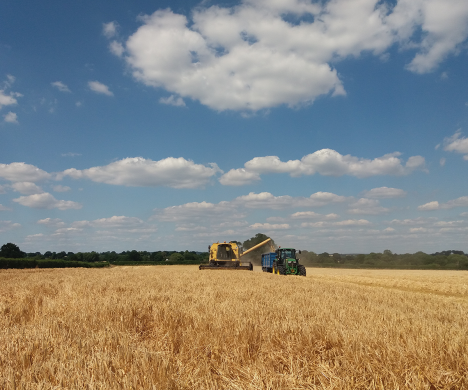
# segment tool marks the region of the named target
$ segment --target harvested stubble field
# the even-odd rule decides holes
[[[196,266],[150,266],[101,269],[8,270],[0,272],[0,388],[5,389],[364,389],[468,389],[468,318],[468,273],[452,271],[384,271],[316,269],[309,268],[307,277],[282,276],[246,271],[198,271]]]

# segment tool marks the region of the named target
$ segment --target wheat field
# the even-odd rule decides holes
[[[0,389],[459,389],[468,388],[467,314],[468,310],[468,273],[460,271],[408,271],[308,269],[308,277],[283,276],[247,271],[199,271],[196,266],[146,266],[103,269],[45,269],[0,271]]]

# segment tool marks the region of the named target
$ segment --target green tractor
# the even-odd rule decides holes
[[[264,272],[268,272],[280,275],[297,275],[306,276],[306,269],[304,265],[299,264],[299,260],[296,256],[296,250],[292,248],[283,248],[279,247],[275,252],[273,252],[262,254],[262,269]],[[300,250],[298,253],[301,254]]]

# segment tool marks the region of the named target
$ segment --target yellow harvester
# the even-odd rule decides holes
[[[203,264],[199,266],[199,270],[253,270],[253,265],[251,262],[241,263],[241,257],[261,246],[269,242],[270,238],[244,252],[242,250],[235,242],[213,243],[209,248],[209,264]]]

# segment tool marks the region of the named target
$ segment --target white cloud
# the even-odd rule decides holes
[[[89,81],[88,83],[89,89],[97,93],[102,94],[109,96],[114,96],[114,95],[105,84],[101,83],[98,81]]]
[[[418,73],[426,73],[432,71],[451,53],[456,53],[460,45],[466,38],[468,34],[468,5],[465,1],[451,0],[399,0],[393,12],[388,18],[395,29],[400,40],[408,47],[416,47],[419,51],[408,66],[409,70]],[[418,28],[422,32],[420,42],[410,41],[413,34],[417,36]]]
[[[261,223],[257,223],[250,225],[248,228],[252,230],[283,230],[290,229],[290,225],[288,224],[279,224]]]
[[[459,215],[463,217],[468,217],[468,212],[464,212]]]
[[[15,202],[27,207],[42,209],[51,209],[56,208],[60,210],[75,209],[81,209],[82,205],[76,202],[71,201],[59,200],[55,199],[50,193],[43,193],[41,194],[37,194],[26,196],[22,196],[12,200]]]
[[[39,194],[45,192],[40,187],[35,184],[31,182],[17,182],[10,185],[14,189],[14,191],[19,192],[22,194],[28,195]]]
[[[185,107],[186,105],[184,101],[181,97],[177,97],[173,95],[170,96],[166,98],[160,98],[159,101],[160,103],[170,105],[181,107]]]
[[[248,171],[243,168],[238,169],[232,169],[224,175],[220,177],[219,182],[223,185],[239,186],[243,185],[247,185],[260,180],[259,174],[252,172]]]
[[[56,192],[67,192],[71,190],[71,188],[67,186],[58,185],[54,185],[56,186],[53,186],[53,190]]]
[[[113,228],[121,228],[132,229],[144,226],[146,226],[146,223],[140,219],[135,217],[117,216],[111,216],[113,217],[97,219],[92,221],[77,221],[72,223],[71,226],[73,228],[82,228],[89,227],[110,229]]]
[[[65,226],[65,222],[58,218],[53,219],[51,218],[47,218],[39,220],[38,219],[37,223],[48,227],[55,228],[60,228],[64,226]]]
[[[1,185],[0,186],[0,194],[5,194],[6,192],[5,187]]]
[[[1,221],[0,219],[0,233],[10,230],[18,228],[22,227],[20,226],[22,225],[18,223],[14,223],[10,221]]]
[[[59,179],[65,176],[69,176],[76,179],[83,178],[87,178],[93,181],[116,185],[133,186],[165,186],[175,188],[195,188],[202,187],[208,184],[209,180],[220,171],[217,165],[213,163],[208,166],[196,164],[192,161],[181,158],[175,158],[171,157],[157,161],[137,157],[123,159],[104,166],[93,167],[85,170],[69,169],[58,175]]]
[[[10,112],[4,115],[4,121],[8,123],[18,123],[17,114],[10,111]]]
[[[11,209],[6,207],[1,204],[0,205],[0,211],[10,211]]]
[[[332,149],[322,149],[305,156],[300,160],[290,160],[284,163],[276,156],[257,157],[245,163],[244,168],[238,169],[232,169],[220,178],[221,185],[242,185],[249,184],[260,179],[260,174],[279,173],[287,173],[294,177],[305,175],[313,175],[316,173],[326,176],[337,176],[348,175],[363,178],[378,175],[405,175],[409,174],[415,170],[425,170],[425,159],[420,156],[411,156],[403,166],[403,160],[399,158],[400,153],[396,152],[372,160],[346,155],[344,156]]]
[[[442,72],[441,75],[441,79],[444,80],[448,79],[448,77],[449,77],[447,72]]]
[[[193,202],[177,206],[173,206],[162,209],[155,209],[155,214],[154,218],[161,221],[172,222],[199,221],[205,222],[210,221],[219,221],[227,218],[234,219],[245,218],[244,214],[238,212],[234,206],[229,202],[225,201],[215,204],[203,201],[204,202]]]
[[[428,229],[421,227],[417,227],[419,228],[410,228],[409,231],[411,233],[425,233],[429,231]]]
[[[332,213],[325,215],[321,214],[310,211],[307,211],[303,212],[297,212],[291,215],[291,218],[296,219],[325,219],[327,220],[336,219],[340,216],[334,213]]]
[[[418,206],[418,210],[424,211],[437,210],[441,207],[440,206],[438,201],[431,201],[433,202],[429,202],[423,205]]]
[[[190,97],[216,110],[233,110],[254,111],[279,105],[298,106],[312,103],[320,94],[343,95],[345,91],[337,72],[330,64],[345,58],[358,57],[365,52],[384,59],[389,54],[384,52],[398,42],[401,49],[418,50],[408,67],[412,72],[421,73],[432,71],[451,53],[455,53],[467,36],[468,4],[459,0],[399,0],[395,6],[376,0],[338,0],[312,3],[297,0],[283,1],[258,1],[244,0],[240,4],[228,8],[215,5],[210,7],[200,6],[193,10],[191,20],[168,9],[158,11],[140,18],[143,23],[126,41],[128,55],[125,59],[132,69],[134,77],[147,85],[163,88],[182,97]],[[111,21],[107,37],[115,36],[115,24]],[[297,21],[286,20],[291,15]]]
[[[17,101],[14,93],[10,93],[9,95],[5,94],[4,90],[0,90],[0,110],[3,106],[16,105],[17,103]]]
[[[445,158],[441,158],[439,162],[441,167],[445,166],[446,160]]]
[[[117,34],[117,30],[119,26],[117,22],[113,21],[108,23],[103,23],[103,36],[104,34],[107,38],[111,38],[113,37]]]
[[[457,130],[453,136],[445,138],[443,142],[445,151],[454,152],[458,153],[465,154],[464,159],[468,161],[468,138],[461,136],[461,130]]]
[[[355,220],[357,219],[349,219],[351,220],[346,220],[334,222],[318,221],[320,222],[305,222],[301,224],[301,227],[306,228],[313,228],[334,227],[339,227],[362,226],[366,226],[371,225],[371,222],[367,220],[363,219]]]
[[[268,192],[257,193],[251,192],[247,195],[239,196],[232,201],[232,203],[248,208],[257,209],[280,209],[296,207],[320,207],[332,203],[338,203],[343,202],[348,198],[327,192],[319,192],[312,194],[309,198],[303,197],[293,197],[288,195],[280,196],[275,196]]]
[[[422,225],[426,225],[434,223],[434,221],[437,221],[437,218],[430,218],[416,217],[418,218],[411,219],[407,219],[401,220],[395,219],[391,221],[390,220],[390,224],[407,226]]]
[[[52,82],[51,85],[56,88],[60,91],[62,92],[66,92],[71,93],[71,91],[67,85],[60,81],[54,81],[56,82]]]
[[[350,207],[347,212],[351,214],[378,215],[388,213],[390,209],[380,206],[379,200],[364,198],[362,198],[354,202],[349,205]]]
[[[368,198],[378,199],[391,198],[397,198],[404,197],[407,195],[406,191],[405,191],[401,189],[385,187],[378,187],[380,188],[375,188],[370,190],[363,193],[363,197]]]
[[[120,42],[113,40],[109,45],[109,49],[111,53],[121,58],[125,50],[123,46]]]
[[[468,196],[463,196],[456,199],[452,200],[451,200],[445,203],[440,203],[437,201],[433,201],[420,206],[418,206],[418,210],[427,211],[443,209],[450,209],[456,207],[468,207]]]
[[[21,162],[15,162],[8,164],[0,164],[0,177],[10,181],[19,182],[35,182],[44,180],[52,178],[50,174],[32,165]]]

